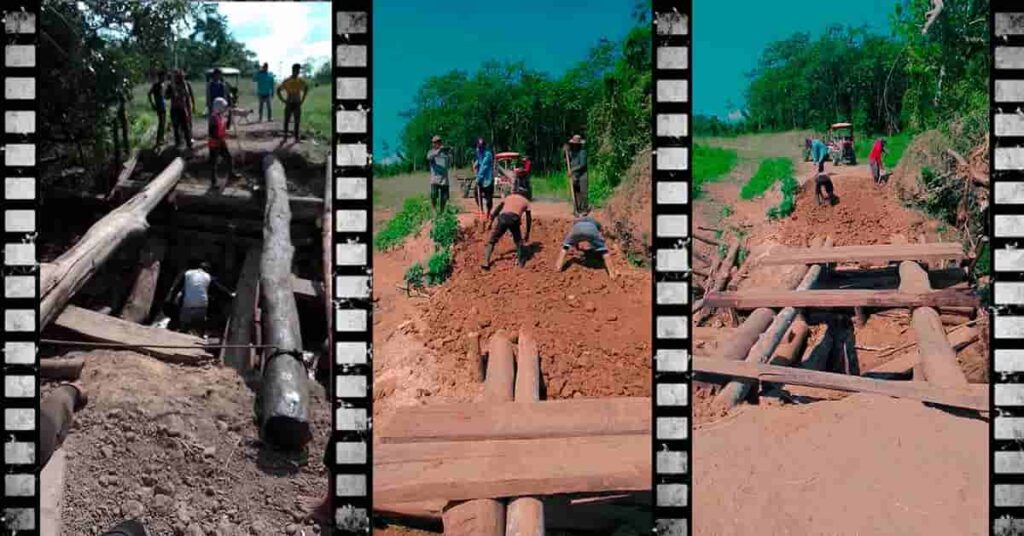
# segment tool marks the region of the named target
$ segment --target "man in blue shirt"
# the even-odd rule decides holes
[[[486,142],[481,138],[477,141],[477,160],[475,164],[478,201],[478,207],[482,214],[490,214],[493,207],[494,181],[494,168],[493,153],[487,146]]]
[[[811,147],[811,152],[812,160],[817,167],[817,173],[824,173],[824,162],[828,154],[828,147],[819,139],[813,139]]]
[[[265,103],[267,111],[267,121],[272,121],[272,96],[274,92],[275,83],[273,75],[269,71],[268,63],[264,63],[259,71],[255,75],[256,86],[259,103],[259,110],[258,114],[260,123],[263,119],[263,109]]]

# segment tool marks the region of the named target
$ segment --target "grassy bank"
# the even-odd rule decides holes
[[[432,210],[428,196],[419,195],[406,198],[400,211],[386,223],[384,227],[374,238],[374,247],[379,251],[385,251],[399,246],[410,236],[416,233],[424,223],[430,218]]]
[[[703,193],[703,185],[720,179],[727,175],[735,166],[738,160],[737,150],[726,149],[695,144],[692,158],[693,162],[693,179],[692,194],[694,199],[699,199]]]
[[[749,200],[762,195],[770,189],[776,182],[793,176],[793,163],[790,158],[782,157],[768,158],[762,160],[754,175],[744,185],[740,193],[740,197],[745,200]]]

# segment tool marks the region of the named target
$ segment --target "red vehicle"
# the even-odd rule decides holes
[[[515,182],[515,174],[514,170],[520,163],[520,153],[514,152],[502,152],[494,155],[494,182],[495,186],[494,191],[499,197],[503,197],[511,193]],[[456,177],[460,184],[464,198],[468,198],[473,196],[475,181],[475,177],[460,177]]]

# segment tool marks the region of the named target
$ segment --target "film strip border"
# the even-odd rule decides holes
[[[38,534],[40,521],[38,472],[37,468],[39,405],[39,382],[36,346],[38,329],[38,266],[34,240],[37,226],[36,135],[36,94],[39,0],[5,2],[3,17],[5,42],[3,67],[4,157],[4,291],[3,295],[4,327],[3,336],[4,470],[3,525],[6,531],[17,534]]]
[[[372,0],[334,1],[333,33],[335,90],[334,107],[334,157],[329,198],[333,206],[333,274],[332,289],[335,309],[332,328],[334,352],[332,363],[333,436],[329,448],[334,450],[329,487],[333,495],[335,534],[370,534],[372,476],[371,433],[372,369],[372,303],[371,298],[372,248],[372,205],[369,185],[372,179],[371,152],[372,130]]]
[[[990,128],[992,142],[990,146],[991,177],[993,186],[990,222],[994,274],[993,295],[994,308],[991,344],[994,353],[990,383],[994,409],[990,427],[992,451],[990,460],[992,491],[990,495],[990,512],[993,534],[1013,534],[1024,532],[1024,397],[1024,263],[1024,249],[1019,248],[1024,236],[1024,6],[1010,0],[993,0],[990,24],[990,42],[993,69],[990,84],[991,109]]]
[[[652,311],[653,315],[654,381],[653,413],[654,417],[653,466],[655,530],[657,534],[684,536],[690,533],[692,482],[690,467],[691,452],[690,359],[690,281],[689,252],[691,232],[690,204],[691,156],[692,145],[689,128],[692,90],[690,86],[691,60],[690,48],[692,0],[655,0],[653,4],[652,33],[654,58],[653,67],[654,92],[652,125],[653,153],[653,220],[655,257]]]

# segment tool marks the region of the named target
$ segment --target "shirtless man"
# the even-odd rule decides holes
[[[520,187],[515,189],[513,193],[504,198],[491,212],[488,223],[489,230],[497,219],[498,224],[494,229],[486,245],[484,263],[480,266],[485,270],[489,270],[491,265],[490,260],[495,245],[506,232],[510,232],[517,249],[517,265],[522,268],[525,264],[525,241],[528,242],[532,226],[532,217],[529,200],[527,199],[525,189]],[[525,237],[521,237],[520,232],[521,217],[525,213],[526,219],[526,228]]]

